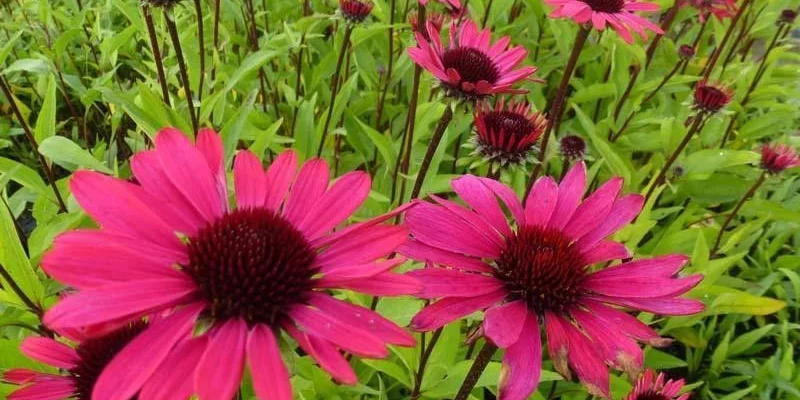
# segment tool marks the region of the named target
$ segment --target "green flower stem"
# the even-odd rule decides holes
[[[738,213],[743,205],[758,189],[765,181],[768,173],[764,171],[744,196],[739,201],[734,208],[728,215],[721,227],[716,237],[715,243],[710,253],[711,257],[715,256],[719,249],[723,235],[730,223]]]

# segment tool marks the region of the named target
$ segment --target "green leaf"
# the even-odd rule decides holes
[[[739,336],[730,343],[728,350],[729,357],[732,357],[748,350],[765,335],[773,329],[774,324],[769,324],[752,331],[744,333],[740,336]]]
[[[55,135],[56,121],[56,85],[54,76],[51,73],[47,78],[47,85],[43,103],[38,115],[34,131],[34,135],[37,141],[40,143],[47,138]]]
[[[746,150],[708,149],[695,152],[685,158],[682,164],[685,170],[687,175],[692,174],[704,175],[713,173],[720,169],[738,165],[754,164],[758,162],[760,158],[759,154],[755,152]]]
[[[647,348],[645,351],[645,365],[654,369],[667,369],[684,367],[688,365],[686,361],[659,350],[652,348]]]
[[[44,295],[44,290],[27,257],[18,236],[12,215],[9,213],[7,208],[0,206],[0,244],[0,263],[23,293],[35,303],[40,305]],[[13,290],[10,290],[10,284],[0,275],[0,283],[2,283],[10,299],[16,304],[22,306],[26,306]]]
[[[40,59],[21,59],[16,61],[3,71],[2,72],[3,75],[7,75],[13,72],[17,72],[21,71],[29,73],[38,74],[42,74],[47,73],[51,71],[51,65],[44,60]]]
[[[36,171],[27,166],[16,161],[1,157],[0,158],[0,173],[9,174],[11,180],[42,195],[45,195],[56,199],[52,196],[50,196],[50,190],[43,180]]]
[[[572,105],[580,122],[590,139],[594,147],[600,155],[605,161],[612,173],[622,177],[627,186],[631,184],[631,171],[619,155],[614,151],[609,143],[604,139],[598,136],[596,132],[595,126],[582,110],[577,105]]]
[[[600,84],[592,84],[575,92],[575,94],[570,97],[570,102],[577,104],[593,101],[604,98],[615,96],[616,92],[616,86],[612,83],[602,83]]]
[[[718,314],[739,313],[751,315],[768,315],[776,312],[782,309],[786,306],[785,302],[776,299],[752,295],[748,293],[731,289],[729,293],[722,293],[716,298],[708,308],[707,312],[710,314]]]
[[[391,138],[380,133],[370,126],[364,123],[359,118],[354,118],[358,123],[362,130],[376,147],[381,156],[385,162],[386,165],[394,165],[396,158],[394,150],[392,148]]]
[[[39,152],[60,166],[68,170],[73,171],[79,168],[88,168],[108,174],[112,174],[114,172],[101,162],[94,158],[91,154],[69,139],[61,136],[52,136],[41,142],[39,146]]]
[[[728,353],[728,349],[730,341],[731,331],[729,330],[725,335],[723,340],[719,344],[712,354],[711,359],[711,363],[710,368],[711,372],[719,374],[723,363],[727,357]]]
[[[6,43],[0,50],[0,65],[4,65],[5,61],[8,56],[13,50],[17,40],[19,39],[23,32],[22,30],[18,30],[12,37],[6,41]]]

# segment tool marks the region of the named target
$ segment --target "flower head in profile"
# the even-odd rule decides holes
[[[714,114],[720,111],[732,101],[734,93],[730,88],[720,83],[712,83],[704,80],[697,83],[694,92],[694,103],[693,108],[701,113]]]
[[[410,272],[424,284],[420,297],[436,300],[412,318],[411,328],[422,331],[433,330],[478,311],[485,311],[481,328],[485,338],[505,350],[498,398],[502,400],[524,400],[535,390],[540,375],[542,351],[540,324],[544,324],[549,354],[557,371],[568,378],[575,376],[595,395],[609,397],[609,366],[637,375],[642,370],[643,354],[638,342],[661,346],[670,342],[624,310],[639,310],[662,315],[686,315],[700,312],[704,307],[702,302],[679,297],[701,282],[701,275],[679,276],[679,271],[689,258],[683,255],[667,255],[621,262],[605,268],[600,265],[632,257],[625,246],[608,238],[639,215],[644,199],[639,195],[620,195],[622,181],[618,178],[611,179],[585,198],[586,170],[582,162],[571,168],[559,185],[549,176],[536,181],[524,207],[511,189],[495,180],[467,175],[452,182],[453,189],[468,207],[434,196],[435,204],[421,202],[407,212],[405,221],[413,238],[399,250],[405,256],[426,262],[430,267]],[[511,213],[515,222],[509,225],[504,209]]]
[[[79,330],[64,330],[60,332],[78,345],[74,348],[54,339],[45,337],[27,337],[21,345],[21,351],[30,358],[63,371],[59,374],[53,374],[22,368],[12,369],[3,374],[2,381],[22,387],[10,393],[7,400],[65,399],[90,400],[93,388],[100,374],[113,357],[146,328],[146,323],[139,321],[122,325],[123,326],[94,338],[85,337]]]
[[[155,138],[155,149],[134,154],[130,165],[138,184],[93,172],[78,171],[69,184],[78,203],[101,227],[63,233],[42,260],[43,270],[78,292],[63,299],[44,316],[45,323],[54,329],[121,324],[149,315],[161,316],[110,362],[93,388],[95,398],[128,399],[141,390],[142,398],[150,398],[165,390],[174,390],[173,398],[187,398],[194,393],[204,399],[231,399],[239,387],[247,363],[259,399],[291,400],[292,396],[288,372],[282,361],[278,343],[281,330],[286,332],[337,381],[355,385],[357,377],[339,350],[372,359],[388,356],[387,344],[413,346],[414,339],[398,326],[370,310],[335,298],[330,289],[348,289],[377,296],[416,293],[420,286],[414,278],[390,272],[405,259],[388,257],[407,237],[407,228],[383,224],[392,214],[340,227],[364,202],[370,190],[370,177],[364,172],[346,173],[331,185],[328,165],[321,159],[310,159],[297,171],[297,156],[292,150],[279,154],[265,172],[260,160],[250,151],[239,151],[233,163],[233,191],[236,206],[230,206],[221,138],[211,130],[201,130],[194,144],[176,129],[163,129]],[[191,345],[181,346],[181,341],[193,332]]]
[[[793,24],[798,15],[797,11],[796,11],[792,9],[785,9],[781,11],[778,21],[779,24],[784,24],[789,25]]]
[[[459,27],[451,22],[449,44],[447,48],[443,47],[439,32],[431,22],[426,23],[428,37],[416,32],[417,46],[408,49],[409,56],[413,61],[433,74],[439,81],[449,96],[473,100],[500,93],[525,93],[526,91],[512,88],[514,85],[530,76],[537,70],[531,66],[516,68],[528,54],[523,47],[508,47],[511,38],[505,36],[492,45],[490,41],[491,33],[489,29],[479,30],[472,20],[464,20]]]
[[[361,23],[369,16],[374,6],[371,0],[340,0],[339,7],[341,14],[346,20],[352,23]]]
[[[663,34],[662,29],[645,18],[639,15],[640,12],[654,12],[659,10],[659,6],[653,3],[630,0],[545,0],[546,4],[555,7],[549,17],[554,18],[568,18],[579,24],[590,24],[595,29],[601,31],[609,27],[618,33],[623,40],[630,44],[635,43],[631,32],[638,34],[643,41],[647,39],[646,29],[658,34]]]
[[[779,173],[787,169],[800,166],[800,158],[795,149],[785,144],[766,144],[761,146],[761,168],[773,174]]]
[[[698,17],[701,22],[704,22],[710,15],[714,15],[717,19],[721,21],[727,18],[733,17],[736,13],[738,9],[736,5],[736,0],[684,0],[683,6],[691,6],[698,10]]]
[[[493,106],[487,101],[483,101],[476,106],[474,114],[474,122],[476,133],[473,144],[477,155],[484,160],[505,167],[513,165],[523,165],[534,156],[532,150],[546,127],[547,121],[540,113],[532,111],[529,103],[523,101],[515,104],[514,100],[507,102],[503,99],[498,99]]]
[[[688,60],[695,56],[696,52],[696,50],[692,46],[684,44],[679,47],[678,52],[679,58],[682,60]]]
[[[637,380],[634,387],[631,391],[623,400],[687,400],[691,397],[690,393],[680,394],[681,391],[685,384],[683,379],[677,380],[673,380],[667,379],[663,373],[656,374],[653,370],[647,369]]]
[[[562,156],[568,160],[573,161],[578,161],[583,159],[586,153],[586,143],[582,137],[575,135],[566,135],[560,139],[560,145],[559,149]]]
[[[408,21],[413,32],[421,34],[426,40],[430,40],[427,29],[419,24],[419,15],[415,10],[409,13]],[[435,30],[440,32],[445,24],[446,18],[444,14],[434,11],[427,11],[425,21],[432,24]]]

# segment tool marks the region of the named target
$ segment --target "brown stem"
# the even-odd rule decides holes
[[[435,130],[428,147],[424,158],[420,166],[410,198],[415,200],[419,195],[422,187],[433,157],[440,143],[446,129],[452,118],[453,114],[452,105],[448,102]]]
[[[426,366],[431,354],[441,335],[443,328],[439,328],[432,335],[430,343],[425,347],[424,338],[425,333],[422,333],[422,342],[420,350],[421,351],[420,362],[417,370],[415,374],[415,383],[410,398],[411,400],[415,400],[419,398],[421,393],[420,392],[424,376]]]
[[[650,187],[645,197],[645,203],[648,201],[657,187],[664,183],[666,175],[669,170],[679,156],[683,151],[699,128],[704,119],[705,115],[702,113],[698,113],[694,118],[691,126],[684,137],[681,142],[671,155],[661,170],[656,179]]]
[[[9,288],[14,292],[31,312],[41,317],[44,313],[42,307],[33,302],[24,292],[19,285],[15,282],[13,278],[8,272],[2,264],[0,264],[0,276],[2,276],[4,281],[8,284]]]
[[[682,64],[688,62],[688,58],[687,60],[682,60],[677,63],[669,73],[665,76],[657,87],[649,94],[642,101],[640,105],[643,105],[650,101],[667,82],[677,73],[680,68]]]
[[[397,184],[399,179],[399,173],[407,175],[410,167],[410,159],[415,129],[417,105],[418,107],[419,88],[422,69],[419,65],[415,65],[415,69],[412,84],[412,92],[410,102],[410,106],[405,124],[405,128],[401,138],[401,146],[394,170],[394,177],[392,185],[391,198],[395,199]],[[406,178],[402,179],[399,195],[400,202],[404,197],[406,182]],[[424,7],[420,6],[420,14],[424,13]]]
[[[390,25],[388,31],[388,36],[389,40],[388,47],[388,64],[385,79],[385,84],[378,101],[376,114],[376,129],[381,130],[382,118],[384,109],[384,105],[388,90],[391,83],[394,58],[394,31],[396,0],[391,0],[390,7]],[[424,19],[419,19],[421,28],[425,26]]]
[[[37,156],[38,160],[48,182],[54,192],[59,208],[60,212],[66,212],[67,208],[64,202],[56,183],[55,177],[52,170],[43,156],[38,150],[39,146],[31,130],[21,112],[4,77],[0,74],[0,87],[8,100],[11,107],[18,121],[22,127],[26,137],[34,152]]]
[[[213,48],[215,51],[219,51],[219,28],[221,16],[221,0],[215,0],[214,16],[213,29]],[[211,78],[212,82],[216,79],[216,64],[213,64],[211,68]],[[212,60],[213,63],[213,57]]]
[[[484,14],[482,22],[482,27],[486,27],[493,3],[493,0],[488,0]]]
[[[467,400],[483,372],[488,365],[496,351],[498,350],[498,347],[487,340],[481,350],[476,357],[474,362],[466,376],[454,400]]]
[[[612,132],[610,132],[608,140],[612,143],[613,143],[623,134],[632,120],[636,113],[632,112],[633,113],[629,114],[619,131],[615,134]]]
[[[758,179],[747,192],[739,201],[723,223],[716,237],[715,243],[710,253],[711,258],[716,255],[720,247],[722,236],[732,220],[738,213],[743,205],[756,191],[764,182],[767,176],[766,172],[762,172]]]
[[[194,5],[196,13],[197,25],[197,30],[199,42],[200,60],[200,71],[198,91],[197,94],[198,98],[198,102],[202,102],[203,91],[205,75],[205,50],[204,27],[202,11],[200,0],[194,0]]]
[[[750,4],[752,0],[744,0],[737,12],[732,19],[730,25],[725,34],[722,40],[712,55],[703,75],[704,80],[708,79],[715,66],[731,35],[743,13]]]
[[[573,44],[573,48],[557,91],[550,108],[548,124],[542,139],[542,143],[537,165],[534,168],[526,191],[525,198],[527,198],[533,183],[536,179],[543,166],[549,140],[552,133],[557,135],[560,124],[566,97],[569,82],[576,67],[579,56],[590,32],[590,27],[581,26],[576,35],[576,38]]]
[[[343,62],[350,43],[350,37],[353,29],[351,24],[347,23],[345,28],[342,46],[338,57],[336,67],[334,72],[331,93],[331,97],[327,114],[320,142],[317,153],[317,157],[320,157],[328,134],[328,131],[334,110],[335,102],[339,86],[339,77],[341,73]]]
[[[178,63],[184,90],[188,105],[193,131],[196,135],[199,129],[198,119],[195,112],[193,98],[189,80],[188,73],[180,42],[178,31],[172,14],[170,10],[165,9],[165,17],[166,23],[176,55]]]
[[[618,119],[620,113],[629,96],[641,70],[638,67],[632,74],[629,80],[625,90],[619,100],[616,106],[613,115],[614,122]]]
[[[166,105],[171,106],[170,101],[168,88],[163,65],[163,61],[160,50],[153,20],[151,13],[150,8],[147,4],[142,4],[143,15],[145,20],[152,52],[154,57],[158,78],[161,88],[163,98]]]

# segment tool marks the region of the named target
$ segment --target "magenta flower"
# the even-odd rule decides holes
[[[654,12],[659,10],[659,6],[653,3],[630,0],[545,0],[545,3],[556,8],[550,13],[550,18],[569,18],[579,24],[591,23],[595,30],[603,31],[608,25],[614,30],[629,44],[633,44],[634,40],[631,32],[637,33],[643,40],[647,39],[646,29],[659,34],[663,34],[662,29],[645,18],[637,14],[637,12]]]
[[[441,43],[440,32],[432,23],[426,23],[428,38],[420,33],[415,33],[418,47],[408,48],[409,56],[413,61],[433,74],[440,82],[450,96],[474,99],[498,93],[527,93],[523,90],[513,89],[513,85],[531,76],[537,69],[531,66],[515,69],[527,55],[527,51],[521,47],[508,48],[511,39],[505,36],[492,45],[490,41],[491,33],[489,29],[479,31],[474,22],[466,20],[457,28],[455,22],[451,23],[449,47],[445,49]]]
[[[371,186],[367,173],[349,172],[329,186],[329,168],[322,159],[309,160],[297,171],[297,155],[292,151],[282,152],[265,172],[259,159],[250,151],[240,151],[234,161],[233,180],[236,208],[230,209],[221,138],[211,130],[201,130],[194,145],[176,129],[164,129],[155,137],[155,149],[136,154],[130,163],[138,185],[94,172],[78,171],[69,184],[77,201],[100,226],[100,230],[79,230],[62,234],[42,262],[44,271],[79,291],[57,303],[45,316],[45,324],[54,328],[122,324],[152,314],[164,316],[129,344],[105,369],[94,388],[94,398],[126,400],[142,389],[143,393],[173,393],[174,398],[186,398],[195,393],[204,399],[231,399],[238,389],[247,359],[257,397],[264,399],[292,399],[292,389],[277,345],[282,328],[337,381],[354,385],[358,379],[339,349],[364,357],[381,358],[388,356],[387,344],[414,346],[413,336],[371,310],[336,299],[329,289],[346,289],[374,295],[414,294],[421,288],[414,278],[389,272],[403,262],[402,258],[386,259],[407,238],[406,228],[381,224],[403,209],[335,231],[365,201]],[[191,346],[179,346],[179,341],[195,331]]]
[[[550,177],[541,177],[534,185],[524,208],[511,189],[496,181],[469,175],[452,181],[453,189],[470,208],[436,197],[435,204],[421,202],[407,213],[406,222],[413,239],[400,248],[401,254],[436,266],[410,272],[425,286],[420,297],[437,300],[414,317],[410,327],[420,331],[434,330],[477,311],[486,310],[481,328],[485,337],[504,350],[504,371],[499,383],[499,399],[504,400],[524,400],[536,389],[541,368],[540,322],[544,324],[550,356],[557,370],[569,379],[573,371],[592,394],[609,397],[608,365],[635,375],[642,369],[643,356],[637,341],[659,346],[669,343],[649,327],[621,309],[629,309],[667,315],[687,315],[703,311],[703,302],[679,297],[701,281],[701,275],[680,277],[676,274],[687,261],[684,255],[669,255],[624,262],[604,269],[594,266],[632,256],[625,246],[607,238],[637,216],[643,204],[643,197],[637,194],[621,196],[622,179],[613,178],[583,200],[586,183],[586,166],[581,162],[574,166],[559,185]],[[497,197],[513,215],[515,226],[510,226]]]
[[[503,99],[498,99],[492,106],[489,102],[484,101],[476,105],[474,113],[474,124],[477,135],[475,141],[476,153],[489,162],[504,166],[524,164],[528,159],[535,156],[530,152],[546,127],[547,121],[544,116],[531,110],[531,105],[525,101],[517,102],[512,101],[507,102]]]
[[[633,389],[623,400],[689,400],[690,394],[688,393],[680,395],[681,390],[685,384],[683,379],[679,380],[668,380],[662,372],[656,376],[654,371],[647,369],[637,381]]]
[[[3,374],[3,381],[22,387],[9,394],[8,400],[55,400],[66,399],[89,400],[97,378],[113,357],[147,327],[145,323],[139,321],[124,325],[118,329],[95,338],[88,338],[78,330],[66,330],[59,332],[78,344],[75,348],[50,338],[42,337],[27,337],[21,345],[21,351],[30,358],[63,371],[63,374],[51,374],[22,368],[12,369]]]
[[[353,23],[361,23],[369,16],[374,6],[371,0],[340,0],[339,5],[340,11],[346,20]]]
[[[733,17],[737,11],[736,0],[680,0],[685,2],[681,5],[683,6],[687,5],[696,8],[698,12],[699,21],[704,22],[710,15],[714,15],[717,19],[721,21],[727,18]]]
[[[733,99],[734,93],[729,87],[718,82],[711,83],[705,80],[701,80],[695,87],[693,108],[700,112],[710,114],[714,114],[720,111],[730,103]]]
[[[770,145],[763,145],[761,148],[761,168],[773,174],[779,173],[787,169],[800,166],[800,158],[794,148],[784,144],[774,144]]]

